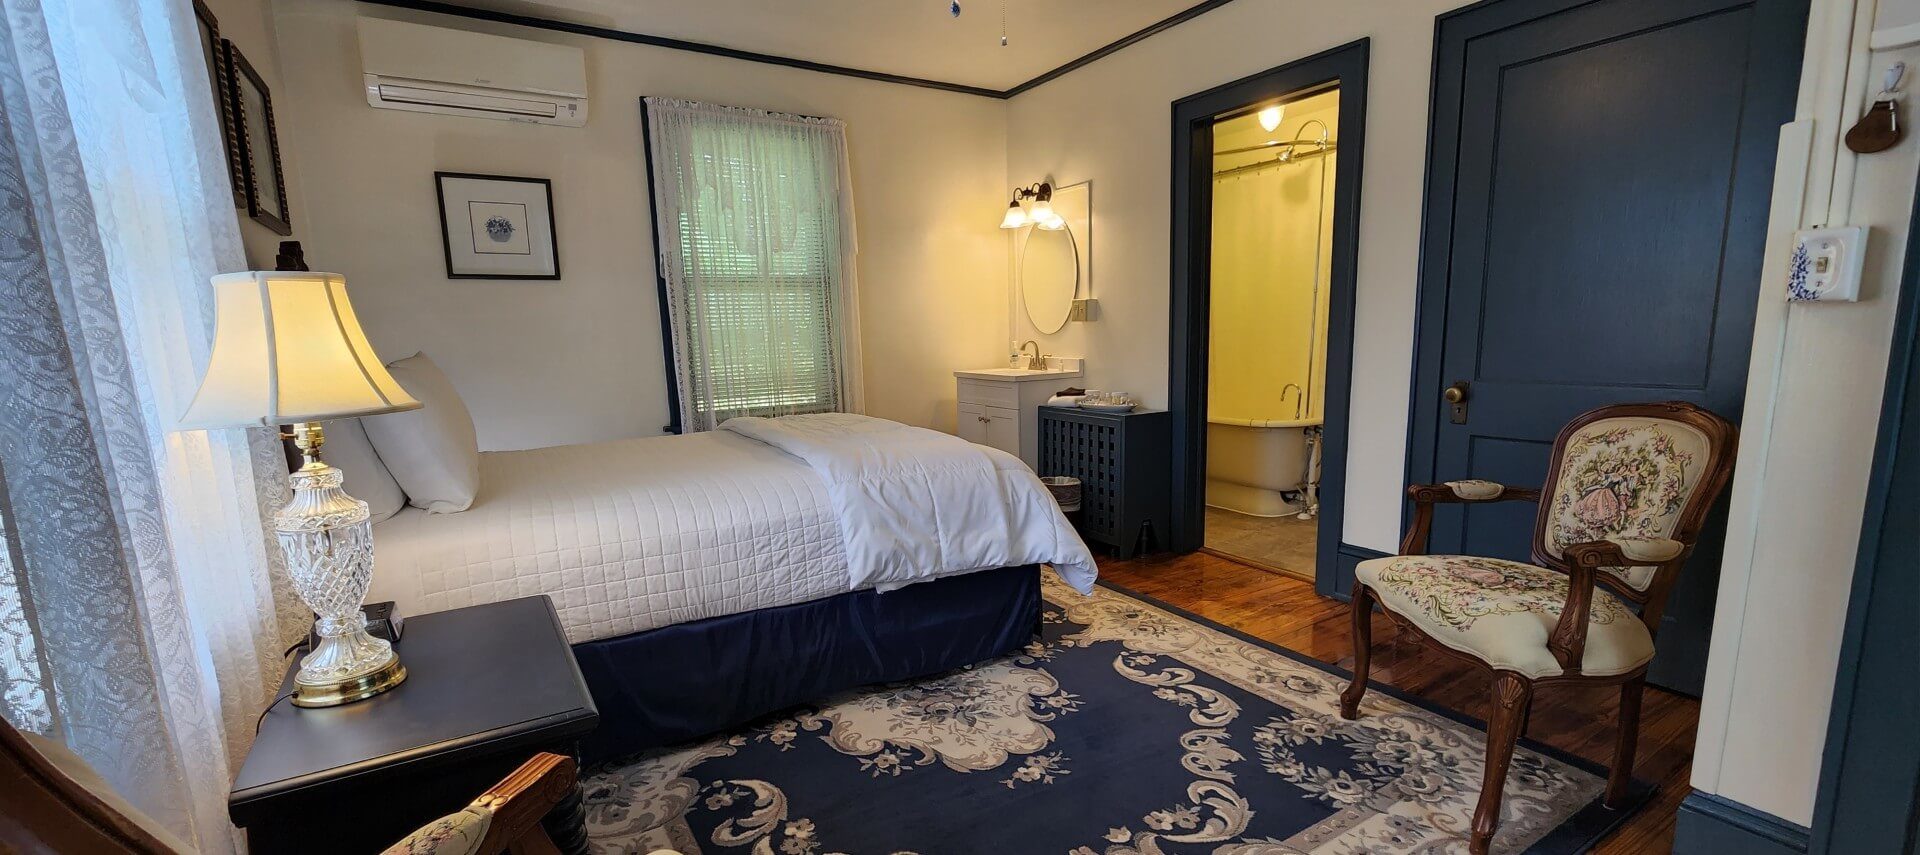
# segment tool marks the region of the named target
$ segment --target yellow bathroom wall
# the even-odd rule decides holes
[[[1322,419],[1325,377],[1326,330],[1329,305],[1327,274],[1331,259],[1333,154],[1214,178],[1209,391],[1210,419],[1228,421]],[[1215,126],[1215,152],[1250,146],[1272,139],[1319,138],[1321,122],[1337,144],[1337,92],[1325,92],[1286,105],[1284,117],[1275,132],[1265,132],[1252,113],[1223,120]],[[1271,160],[1279,149],[1216,157],[1215,171]],[[1305,389],[1303,401],[1284,391],[1289,382]]]

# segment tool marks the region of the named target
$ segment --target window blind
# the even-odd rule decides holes
[[[857,328],[853,314],[853,250],[843,124],[835,121],[648,98],[648,122],[661,267],[683,430],[705,430],[738,415],[773,415],[858,409]]]

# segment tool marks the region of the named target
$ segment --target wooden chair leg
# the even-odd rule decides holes
[[[1618,723],[1619,730],[1605,794],[1605,804],[1610,808],[1618,808],[1625,804],[1631,783],[1636,754],[1645,678],[1643,674],[1621,685]]]
[[[1359,704],[1365,694],[1369,677],[1370,655],[1372,636],[1372,616],[1374,596],[1370,588],[1356,581],[1351,598],[1352,630],[1352,641],[1354,649],[1353,679],[1341,695],[1341,714],[1344,719],[1353,720],[1357,718]]]
[[[1530,705],[1532,686],[1528,680],[1512,672],[1496,672],[1493,684],[1493,709],[1488,722],[1486,758],[1482,789],[1473,817],[1469,851],[1471,855],[1486,855],[1499,822],[1503,791],[1523,719],[1527,716]]]

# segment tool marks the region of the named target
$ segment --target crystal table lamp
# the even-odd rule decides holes
[[[246,272],[213,277],[217,323],[208,369],[179,429],[294,425],[292,437],[303,456],[303,465],[290,475],[294,498],[275,515],[275,526],[297,594],[315,614],[319,645],[304,657],[295,679],[294,705],[308,707],[334,706],[374,696],[401,683],[407,674],[388,642],[369,635],[361,605],[371,581],[373,550],[368,505],[343,491],[343,473],[320,459],[324,436],[320,421],[410,410],[422,406],[394,380],[369,345],[348,300],[343,276],[309,272]]]

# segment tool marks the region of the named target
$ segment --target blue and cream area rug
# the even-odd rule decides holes
[[[1189,615],[1109,587],[1083,598],[1047,575],[1044,638],[1018,655],[914,683],[864,689],[758,723],[742,731],[605,767],[584,781],[590,834],[597,852],[749,853],[753,855],[999,853],[1062,855],[1293,855],[1297,853],[1462,853],[1483,770],[1484,734],[1474,726],[1375,687],[1356,723],[1336,713],[1345,675]],[[1605,773],[1581,761],[1523,742],[1510,774],[1495,852],[1570,853],[1582,851],[1627,814],[1599,806]]]

